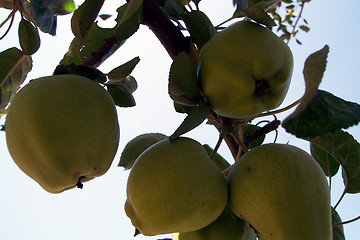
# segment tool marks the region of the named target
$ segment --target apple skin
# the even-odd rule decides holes
[[[200,143],[190,138],[180,137],[171,142],[167,139],[158,142],[154,144],[140,155],[132,166],[127,183],[127,199],[125,203],[125,211],[134,226],[144,235],[148,236],[178,232],[184,232],[193,231],[205,227],[215,220],[222,212],[227,204],[228,194],[226,179],[209,158],[207,153]]]
[[[19,168],[38,183],[47,191],[51,193],[59,193],[76,186],[81,187],[82,183],[104,174],[109,169],[117,150],[119,142],[119,128],[116,108],[110,95],[97,83],[84,77],[76,75],[56,75],[32,80],[17,93],[10,105],[6,120],[5,127],[7,146],[12,158]]]
[[[209,225],[201,229],[195,231],[189,232],[175,233],[173,236],[173,240],[256,240],[256,234],[247,222],[241,219],[234,215],[229,206],[227,205],[225,209],[221,215],[213,222]]]
[[[316,161],[307,153],[301,149],[294,146],[283,144],[272,144],[260,145],[242,156],[235,164],[228,177],[229,191],[229,203],[231,208],[235,215],[248,221],[257,231],[261,240],[332,240],[331,212],[329,186],[323,171]]]
[[[282,103],[287,93],[290,84],[293,67],[293,56],[289,47],[276,35],[271,31],[261,25],[247,21],[238,21],[217,34],[204,45],[199,54],[198,69],[198,77],[201,90],[209,103],[215,112],[222,116],[238,119],[251,117],[263,112],[276,108]]]

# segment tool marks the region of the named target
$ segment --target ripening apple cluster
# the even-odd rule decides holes
[[[326,177],[318,163],[306,152],[294,146],[282,144],[265,144],[257,147],[244,154],[232,167],[228,176],[224,176],[211,160],[201,144],[192,139],[179,137],[172,142],[168,139],[162,140],[148,148],[136,159],[128,178],[125,210],[133,225],[144,235],[152,235],[174,233],[173,240],[254,240],[258,237],[262,240],[332,240],[330,195]],[[236,119],[253,118],[258,114],[278,107],[285,98],[291,79],[293,64],[293,56],[288,46],[271,31],[253,22],[239,21],[216,35],[201,48],[198,61],[198,75],[200,88],[213,111],[222,116]]]
[[[201,144],[190,138],[181,137],[172,141],[165,139],[154,144],[143,152],[136,160],[131,169],[127,184],[127,199],[125,205],[125,210],[133,225],[144,235],[148,236],[161,234],[174,233],[174,239],[183,240],[256,240],[255,228],[261,240],[304,240],[330,240],[332,236],[330,198],[327,180],[321,168],[313,158],[306,152],[294,146],[282,144],[265,144],[251,150],[242,156],[232,167],[228,176],[224,176],[212,161]]]

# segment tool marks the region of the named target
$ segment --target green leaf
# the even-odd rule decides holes
[[[99,70],[95,68],[89,66],[81,65],[70,64],[68,65],[58,65],[55,70],[53,74],[54,75],[72,74],[79,75],[86,77],[95,81],[99,83],[105,83],[107,80],[106,75]]]
[[[291,119],[297,117],[307,106],[312,100],[318,91],[319,83],[320,85],[326,67],[327,61],[327,56],[329,52],[329,48],[326,44],[322,49],[311,54],[306,60],[304,65],[303,74],[304,76],[306,89],[300,103],[297,107],[295,111],[284,120],[282,125],[286,129],[287,122]]]
[[[187,12],[183,1],[181,0],[164,0],[162,4],[162,10],[169,16],[176,19],[181,19],[181,15]]]
[[[170,137],[171,141],[184,134],[190,131],[198,126],[207,119],[207,118],[211,113],[212,112],[210,108],[205,102],[201,102],[198,106],[192,107],[187,116],[184,120],[180,125]]]
[[[344,229],[342,224],[338,225],[336,224],[342,223],[342,221],[337,211],[333,211],[332,216],[332,223],[333,227],[335,225],[337,226],[333,228],[333,239],[331,240],[345,240]]]
[[[273,19],[269,16],[263,8],[258,6],[259,5],[254,5],[242,10],[241,13],[259,23],[264,25],[268,27],[276,26],[276,24]],[[236,16],[240,13],[235,12],[234,16]]]
[[[334,176],[338,172],[340,165],[334,157],[329,153],[324,150],[323,149],[312,142],[310,142],[310,148],[311,154],[314,158],[319,164],[323,170],[326,176],[330,177]]]
[[[195,106],[189,106],[183,105],[174,101],[173,103],[175,111],[179,113],[189,113],[189,111]]]
[[[306,25],[302,25],[298,27],[300,28],[300,29],[306,32],[310,31],[310,28]]]
[[[247,124],[242,126],[243,136],[244,136],[244,140],[248,138],[245,137],[249,137],[260,129],[261,129],[261,127],[251,124]],[[262,144],[265,139],[265,135],[262,135],[255,138],[256,139],[251,138],[249,142],[244,142],[244,143],[247,147],[251,149],[258,146]]]
[[[129,61],[110,71],[107,75],[110,81],[120,81],[124,80],[127,76],[131,74],[131,73],[138,63],[139,63],[140,59],[139,57],[135,57]]]
[[[111,17],[113,16],[109,14],[100,14],[99,17],[104,21],[105,21]]]
[[[220,171],[225,171],[228,167],[229,169],[230,165],[221,155],[216,152],[214,156],[211,160],[213,161]],[[209,145],[205,144],[206,145],[203,145],[204,148],[210,157],[211,153],[212,155],[213,150]]]
[[[356,103],[350,102],[337,97],[326,91],[318,90],[310,103],[295,117],[286,120],[282,124],[286,131],[300,138],[312,138],[344,129],[359,123],[360,119],[360,105]]]
[[[182,19],[183,19],[192,39],[199,49],[209,40],[214,36],[217,32],[211,21],[206,14],[198,10],[193,10],[182,15]]]
[[[98,15],[101,8],[102,7],[105,0],[85,0],[81,5],[74,13],[71,19],[71,27],[72,31],[76,38],[80,40],[84,39],[87,34],[90,30],[94,22]]]
[[[23,83],[26,78],[27,74],[31,71],[32,65],[32,60],[30,56],[24,55],[22,51],[16,48],[10,48],[0,53],[0,60],[1,64],[0,73],[0,83],[1,81],[0,88],[0,116],[4,110],[12,97],[16,92],[21,84]]]
[[[18,33],[20,45],[23,51],[26,55],[31,55],[33,54],[39,49],[40,45],[40,37],[37,28],[30,23],[30,22],[23,18],[22,18],[19,24]]]
[[[36,23],[40,30],[51,35],[56,35],[57,20],[56,16],[60,15],[64,15],[70,13],[75,9],[75,3],[71,0],[31,0],[30,2],[32,14]]]
[[[118,165],[120,167],[124,167],[126,171],[127,170],[131,168],[133,164],[140,154],[154,144],[164,139],[169,138],[165,135],[160,133],[146,133],[138,136],[134,138],[126,144],[126,145],[122,152],[120,157],[120,161]]]
[[[128,38],[132,35],[138,30],[140,23],[142,19],[142,8],[143,0],[133,0],[123,5],[123,6],[117,9],[118,15],[117,20],[116,18],[117,24],[114,30],[114,35],[117,39],[118,41],[122,41]]]
[[[51,12],[46,6],[45,2],[42,0],[34,0],[30,1],[32,13],[35,21],[36,21],[36,23],[42,32],[43,31],[44,33],[48,33],[53,36],[56,35],[57,19],[57,18],[54,13],[51,13]]]
[[[113,99],[115,104],[116,105],[120,107],[132,107],[136,105],[135,100],[132,94],[128,88],[123,84],[120,82],[108,82],[107,84],[106,82],[107,89],[109,93]]]
[[[116,51],[125,41],[117,41],[113,35],[115,30],[108,28],[100,28],[97,24],[93,24],[85,39],[80,42],[78,38],[74,38],[69,47],[69,49],[60,63],[64,65],[73,64],[80,65],[86,62],[86,64],[94,67],[98,66]]]
[[[325,151],[333,157],[339,162],[342,167],[342,176],[344,181],[345,187],[345,192],[350,193],[356,193],[360,192],[360,145],[349,133],[342,131],[338,131],[338,132],[311,139],[311,142],[319,147]]]
[[[168,89],[170,97],[176,102],[184,105],[193,106],[199,103],[202,98],[200,94],[195,68],[193,64],[189,55],[184,52],[180,52],[174,59],[170,69],[169,82]]]

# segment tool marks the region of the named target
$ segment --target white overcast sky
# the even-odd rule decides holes
[[[121,152],[127,142],[139,134],[151,132],[160,132],[170,136],[185,117],[173,111],[172,102],[167,93],[167,81],[171,60],[158,41],[146,27],[141,27],[139,31],[105,63],[99,68],[105,73],[138,55],[142,59],[133,73],[138,82],[138,89],[134,95],[137,103],[137,107],[126,109],[118,108],[121,135],[118,153],[108,173],[101,177],[85,184],[83,190],[75,189],[56,195],[48,193],[22,172],[13,162],[7,150],[4,132],[0,133],[0,204],[1,208],[0,219],[0,240],[76,240],[81,239],[96,240],[101,239],[106,240],[133,239],[134,229],[125,214],[123,208],[126,196],[125,189],[128,172],[116,166]],[[327,69],[320,88],[328,91],[347,100],[360,103],[359,85],[360,67],[360,24],[358,20],[360,5],[358,0],[337,1],[333,0],[314,0],[305,7],[303,15],[309,22],[311,30],[308,34],[300,33],[299,37],[304,45],[300,46],[293,41],[290,44],[295,60],[295,68],[290,90],[283,106],[293,102],[303,94],[304,84],[302,73],[303,64],[308,55],[320,49],[327,43],[330,47]],[[56,38],[45,34],[41,35],[42,44],[40,50],[33,56],[34,66],[28,77],[29,79],[50,75],[66,51],[73,37],[70,29],[69,16],[58,18],[58,33]],[[233,12],[232,0],[220,1],[224,4],[219,7],[216,0],[201,0],[200,9],[207,13],[215,25],[230,17]],[[337,209],[343,220],[348,220],[360,215],[360,197],[356,195],[347,195]],[[214,147],[219,135],[214,128],[204,124],[186,135]],[[16,21],[8,36],[1,41],[0,52],[12,46],[18,46]],[[308,143],[297,139],[281,130],[277,142],[294,144],[308,151]],[[348,240],[359,240],[360,221],[345,226],[345,233]],[[337,176],[333,184],[332,201],[334,205],[343,189],[341,176]],[[101,13],[115,13],[115,9],[126,1],[107,0]],[[356,139],[360,139],[359,126],[348,129]],[[225,146],[221,146],[220,153],[231,162],[231,156]],[[166,238],[170,235],[153,237],[136,236],[138,240]],[[4,20],[9,11],[0,10],[0,19]],[[278,116],[281,119],[291,113],[290,111]],[[270,135],[265,141],[272,141],[275,135]]]

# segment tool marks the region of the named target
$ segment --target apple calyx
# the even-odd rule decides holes
[[[255,95],[260,96],[268,95],[271,91],[270,85],[268,81],[268,80],[265,79],[255,80]]]

